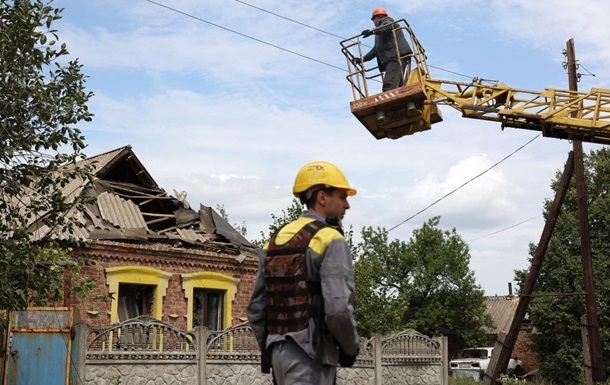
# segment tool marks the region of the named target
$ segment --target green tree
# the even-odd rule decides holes
[[[421,229],[416,229],[408,243],[397,239],[390,241],[386,229],[368,227],[362,230],[362,241],[357,245],[355,269],[357,291],[354,306],[361,335],[368,336],[372,333],[385,333],[412,328],[430,336],[452,336],[462,339],[467,345],[481,342],[486,338],[482,326],[492,326],[492,320],[485,312],[484,293],[475,282],[474,274],[469,268],[470,255],[468,246],[457,233],[455,229],[444,231],[439,228],[440,217],[435,217],[425,222]]]
[[[293,198],[291,204],[288,208],[282,210],[282,215],[280,216],[272,213],[271,216],[272,222],[268,228],[268,232],[266,235],[262,230],[260,233],[261,238],[252,242],[259,249],[263,247],[275,232],[285,225],[297,219],[304,211],[304,207],[297,198]]]
[[[81,151],[85,148],[84,138],[75,125],[82,121],[90,121],[92,116],[85,104],[92,94],[85,92],[85,79],[78,61],[65,61],[68,54],[65,44],[60,44],[56,31],[50,26],[61,17],[61,10],[39,1],[11,0],[0,0],[0,309],[10,310],[26,308],[28,304],[42,305],[61,298],[65,269],[76,266],[65,243],[50,240],[33,242],[31,236],[37,229],[31,228],[33,220],[44,218],[44,227],[65,231],[74,223],[67,223],[65,214],[73,207],[81,202],[65,195],[69,182],[90,177],[90,169],[74,166],[75,161],[85,158]]]
[[[580,248],[579,224],[575,184],[573,177],[555,226],[534,290],[534,296],[529,307],[529,315],[538,332],[531,335],[532,347],[541,358],[540,370],[544,378],[566,385],[584,383],[584,361],[583,356],[580,317],[586,313],[585,296],[579,294],[584,292],[584,282]],[[598,309],[601,341],[610,341],[610,260],[610,197],[609,193],[610,181],[610,150],[603,148],[585,155],[585,178],[589,219],[589,227]],[[610,365],[610,345],[602,342],[602,347],[606,370]],[[525,269],[516,271],[516,278],[523,286],[529,270]],[[553,191],[557,191],[561,177],[562,170],[557,172],[552,184]],[[543,214],[548,217],[553,199],[546,199],[544,203]],[[530,244],[530,263],[535,253],[536,245]]]

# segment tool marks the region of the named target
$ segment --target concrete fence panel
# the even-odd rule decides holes
[[[250,326],[245,323],[220,331],[210,331],[205,328],[197,328],[192,331],[184,331],[149,317],[139,317],[101,329],[91,328],[84,324],[75,325],[73,334],[76,352],[74,356],[76,376],[72,376],[71,385],[89,384],[100,385],[125,385],[153,383],[157,385],[272,385],[271,375],[260,373],[260,354],[256,340]],[[432,339],[413,330],[406,331],[386,336],[375,335],[370,339],[362,339],[360,353],[353,368],[337,368],[337,385],[424,385],[433,384],[447,385],[447,338]]]

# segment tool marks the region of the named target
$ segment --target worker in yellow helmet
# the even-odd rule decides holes
[[[402,29],[396,29],[400,27],[393,18],[389,17],[385,8],[378,7],[373,10],[371,19],[376,27],[372,30],[366,29],[360,34],[365,38],[371,35],[375,34],[375,43],[373,48],[367,53],[362,58],[358,57],[354,59],[354,64],[359,64],[376,58],[379,69],[383,74],[383,81],[382,90],[387,91],[404,85],[404,73],[410,62],[410,56],[413,52],[405,37]]]
[[[293,193],[307,208],[303,215],[283,227],[272,236],[259,255],[259,268],[252,297],[247,308],[247,315],[262,352],[262,372],[268,372],[272,369],[274,380],[278,385],[334,385],[337,365],[348,367],[352,366],[359,352],[359,340],[351,302],[355,291],[353,268],[350,250],[340,228],[340,221],[350,207],[347,198],[356,194],[341,171],[331,163],[316,160],[303,166],[297,174],[294,182]]]

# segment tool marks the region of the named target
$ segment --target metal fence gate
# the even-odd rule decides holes
[[[70,333],[72,322],[72,310],[68,308],[32,308],[27,310],[12,312],[9,317],[7,350],[6,351],[6,363],[4,379],[4,385],[67,385],[69,380],[71,340]]]

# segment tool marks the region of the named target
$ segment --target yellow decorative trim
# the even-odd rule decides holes
[[[223,329],[231,326],[232,316],[232,302],[235,297],[240,279],[223,274],[214,272],[197,272],[199,273],[182,274],[182,284],[187,300],[187,330],[193,329],[193,300],[195,288],[220,290],[225,291],[223,307],[224,311],[223,318]]]
[[[106,269],[106,278],[109,288],[109,292],[112,296],[111,311],[111,323],[115,323],[119,322],[118,311],[118,292],[120,283],[151,285],[156,285],[154,296],[153,313],[153,317],[160,320],[162,319],[163,298],[166,294],[169,282],[172,274],[154,268],[143,266],[122,266],[120,267],[112,267]]]

